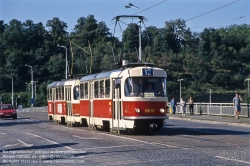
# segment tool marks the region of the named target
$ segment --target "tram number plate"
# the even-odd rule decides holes
[[[142,71],[142,75],[145,76],[153,76],[153,69],[151,69],[143,68]]]
[[[145,113],[154,113],[155,111],[155,109],[145,109]]]

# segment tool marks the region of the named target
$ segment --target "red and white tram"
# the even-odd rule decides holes
[[[134,131],[138,130],[149,131],[151,132],[155,129],[161,129],[164,125],[164,121],[168,119],[166,107],[167,105],[167,99],[166,92],[167,86],[166,82],[167,74],[163,69],[157,68],[148,63],[133,63],[131,64],[124,64],[121,69],[101,73],[93,74],[85,76],[80,79],[74,79],[58,81],[49,84],[47,88],[48,92],[48,118],[55,121],[72,125],[81,125],[93,128],[100,128],[112,131],[117,131],[118,133],[122,130]]]

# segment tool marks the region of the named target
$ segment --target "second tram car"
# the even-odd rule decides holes
[[[53,120],[59,123],[65,123],[71,125],[78,125],[87,126],[94,129],[99,128],[105,129],[112,132],[115,131],[119,134],[121,130],[134,131],[140,130],[152,132],[156,129],[161,129],[164,125],[164,121],[168,119],[166,107],[167,105],[167,98],[166,94],[167,86],[167,74],[163,69],[157,68],[148,63],[135,63],[127,64],[125,63],[121,69],[89,75],[83,77],[79,79],[73,79],[58,81],[56,81],[48,85],[47,89],[48,95],[48,116],[49,120]]]

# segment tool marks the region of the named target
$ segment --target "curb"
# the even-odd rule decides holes
[[[188,118],[176,117],[169,117],[169,119],[183,120],[188,121],[199,122],[211,124],[221,124],[231,126],[238,126],[249,127],[250,129],[250,124],[242,123],[226,122],[222,122],[210,120],[204,119],[205,120],[201,119],[203,120],[197,119]]]

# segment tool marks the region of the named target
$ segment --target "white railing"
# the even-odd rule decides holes
[[[194,114],[214,115],[227,116],[235,116],[235,111],[233,107],[232,103],[195,103],[194,106]],[[250,104],[248,109],[247,103],[241,103],[241,109],[240,116],[243,117],[249,117],[250,113]],[[180,107],[178,102],[178,105],[176,109],[176,113],[180,113]],[[186,108],[186,113],[190,113],[188,104]],[[170,107],[169,103],[168,106]]]
[[[17,111],[24,112],[47,112],[48,108],[48,106],[43,106],[45,107],[38,107],[24,108],[20,109],[22,110],[17,109]]]
[[[195,103],[194,106],[194,114],[210,115],[229,116],[235,116],[235,112],[232,103]],[[243,117],[249,117],[250,113],[250,104],[248,109],[247,104],[248,103],[241,103],[241,109],[240,116]],[[47,106],[43,106],[45,107],[37,107],[27,108],[23,108],[22,111],[31,111],[46,112],[47,110]],[[179,103],[176,110],[176,113],[180,113],[180,108]],[[189,113],[190,113],[188,104],[187,103],[186,112]],[[170,106],[168,103],[168,107],[170,107]]]

